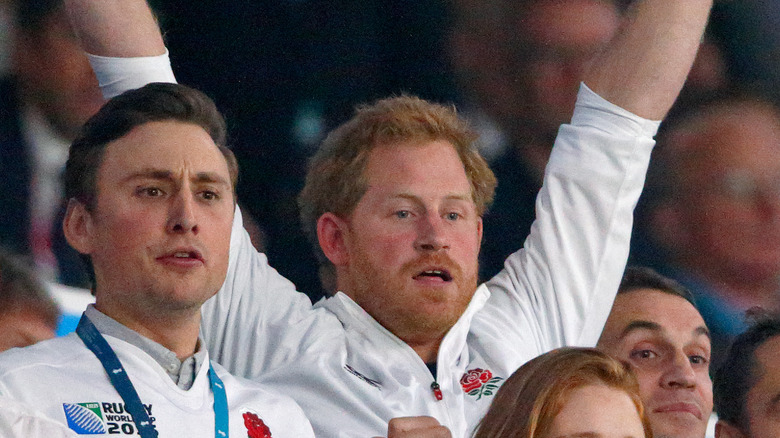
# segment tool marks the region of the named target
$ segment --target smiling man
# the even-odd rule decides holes
[[[13,349],[0,356],[0,394],[38,408],[45,416],[65,424],[78,434],[120,434],[147,437],[184,435],[189,437],[226,436],[230,432],[244,435],[258,424],[273,431],[273,436],[313,436],[310,426],[298,406],[289,399],[267,393],[255,383],[235,378],[210,360],[199,338],[200,307],[219,290],[227,271],[237,169],[232,153],[225,147],[225,124],[213,103],[204,94],[177,84],[152,84],[113,99],[91,119],[71,148],[64,181],[69,202],[63,229],[70,244],[90,261],[95,276],[95,304],[86,310],[75,333],[22,349]]]
[[[453,109],[409,97],[388,98],[357,109],[355,116],[330,134],[313,157],[300,201],[303,223],[320,252],[323,271],[331,273],[338,292],[313,307],[254,250],[238,219],[234,224],[228,274],[223,290],[203,307],[203,335],[212,355],[233,372],[278,387],[301,403],[320,437],[385,435],[390,418],[427,415],[459,437],[469,436],[491,402],[495,390],[519,365],[539,354],[562,345],[594,345],[606,319],[627,258],[633,208],[640,194],[658,122],[673,103],[693,60],[712,0],[639,1],[624,32],[601,56],[585,80],[571,124],[562,127],[551,157],[537,207],[537,220],[523,249],[509,257],[503,271],[483,285],[477,286],[477,261],[482,233],[482,216],[491,201],[495,180],[475,148],[475,137]],[[154,20],[143,0],[68,0],[69,10],[87,51],[102,56],[91,59],[108,95],[169,73],[165,48]]]
[[[645,268],[630,267],[626,271],[613,307],[598,344],[598,348],[630,365],[637,377],[641,395],[655,437],[666,438],[704,438],[712,408],[712,384],[709,374],[711,347],[709,332],[701,316],[693,303],[691,294],[677,283]]]

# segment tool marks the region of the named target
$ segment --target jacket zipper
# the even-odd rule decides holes
[[[431,388],[434,395],[437,401],[441,401],[443,398],[443,394],[438,383],[434,380],[431,384]]]

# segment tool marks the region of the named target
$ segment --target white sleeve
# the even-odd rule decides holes
[[[205,303],[202,309],[201,334],[213,358],[235,375],[253,379],[261,374],[282,366],[294,358],[304,345],[315,341],[318,337],[311,335],[325,329],[321,312],[314,311],[307,295],[297,292],[293,284],[269,265],[266,256],[255,249],[250,240],[249,235],[243,227],[240,209],[236,208],[230,246],[229,266],[225,282],[217,295]]]
[[[177,83],[172,70],[168,52],[162,55],[156,56],[125,58],[96,56],[98,55],[86,54],[97,78],[101,90],[105,99],[109,99],[129,90],[139,88],[151,82],[162,82]]]
[[[660,123],[641,118],[604,100],[582,84],[571,123],[560,128],[545,174],[543,185],[536,201],[536,219],[522,249],[508,257],[502,271],[486,283],[491,294],[485,308],[475,318],[476,330],[488,332],[488,338],[499,339],[508,356],[517,360],[517,366],[534,356],[563,345],[595,346],[610,310],[627,261],[635,205],[642,190],[655,135]]]

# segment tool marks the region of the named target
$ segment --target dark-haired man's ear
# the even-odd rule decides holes
[[[75,199],[69,199],[67,209],[63,221],[63,229],[65,237],[69,244],[77,251],[82,254],[89,254],[93,251],[92,244],[92,237],[93,221],[92,214],[87,210],[85,205]]]

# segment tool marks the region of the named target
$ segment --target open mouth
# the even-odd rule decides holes
[[[195,250],[185,249],[179,249],[160,257],[161,260],[165,259],[173,261],[203,261],[202,255],[199,251]]]
[[[435,269],[431,270],[425,270],[414,276],[414,280],[425,278],[439,278],[445,282],[449,282],[453,279],[451,275],[448,270],[442,270]]]

